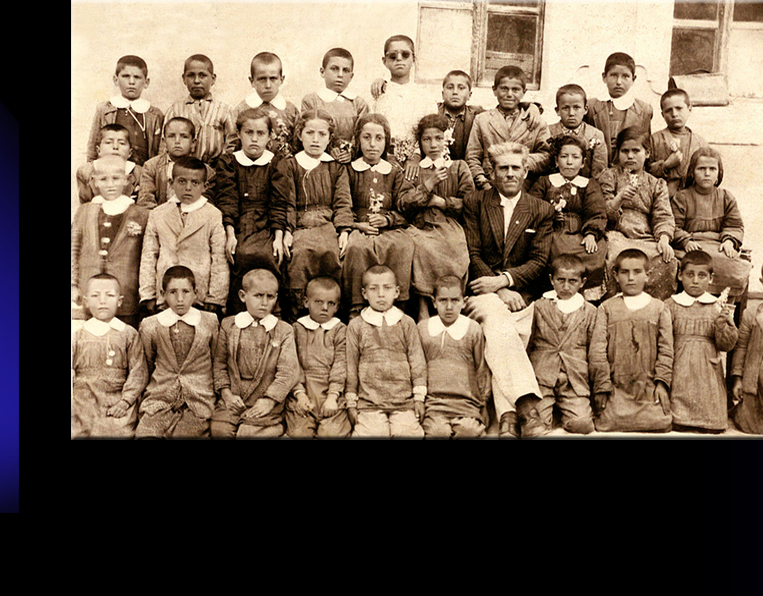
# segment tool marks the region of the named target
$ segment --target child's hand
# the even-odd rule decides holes
[[[727,321],[730,325],[735,325],[733,316],[735,308],[735,304],[733,303],[726,303],[721,310],[719,316]]]
[[[690,240],[686,243],[684,248],[686,252],[696,251],[697,250],[701,250],[701,247],[696,241]]]
[[[733,259],[738,257],[739,253],[734,247],[733,241],[727,238],[719,247],[719,252],[723,252],[728,257]]]
[[[157,310],[156,303],[156,299],[150,299],[143,302],[144,307],[149,314],[149,315],[153,315],[156,314]]]
[[[683,157],[682,152],[679,150],[670,155],[663,163],[663,169],[671,169],[680,166]]]
[[[293,243],[293,234],[287,230],[284,232],[283,241],[284,255],[287,259],[291,259],[291,250]]]
[[[234,263],[234,257],[236,249],[237,244],[237,240],[235,235],[228,235],[226,241],[225,250],[226,258],[232,266]]]
[[[738,404],[743,400],[742,381],[742,377],[738,376],[734,376],[732,383],[732,393],[734,405]]]
[[[348,244],[349,233],[347,230],[343,230],[340,234],[338,238],[338,242],[339,254],[340,258],[344,257],[345,252]]]
[[[355,224],[356,229],[357,229],[364,233],[368,235],[379,235],[379,229],[366,222],[360,222]]]
[[[227,388],[222,390],[221,395],[227,409],[237,416],[239,416],[246,408],[245,404],[240,396],[232,393],[231,389]]]
[[[276,404],[275,400],[266,397],[262,397],[257,400],[253,406],[244,412],[242,418],[248,419],[265,416],[272,411]]]
[[[607,392],[594,393],[594,407],[597,413],[601,412],[605,409],[608,399],[610,393]]]
[[[348,417],[353,427],[354,428],[357,424],[358,418],[358,414],[357,407],[348,407],[347,409]]]
[[[218,313],[219,305],[214,304],[210,303],[205,303],[201,306],[204,311],[216,314]]]
[[[80,303],[81,293],[79,287],[75,285],[71,285],[71,302],[79,305]]]
[[[433,191],[435,186],[441,182],[445,181],[448,177],[448,168],[444,166],[435,170],[435,175],[428,179],[425,186],[429,192]]]
[[[368,223],[374,227],[379,228],[388,227],[389,222],[386,216],[382,214],[375,213],[371,213],[368,217]]]
[[[636,186],[628,184],[616,197],[616,200],[620,202],[629,201],[633,200],[638,194],[638,190]]]
[[[335,147],[330,150],[329,154],[339,163],[343,164],[347,164],[351,162],[351,154],[349,149],[342,149]]]
[[[667,386],[661,381],[657,381],[656,383],[654,395],[655,395],[655,404],[661,404],[664,414],[667,415],[671,412],[669,397],[669,390]]]
[[[123,399],[122,399],[110,408],[109,408],[107,412],[107,416],[111,416],[117,418],[121,418],[125,416],[127,412],[131,405]]]
[[[404,174],[405,172],[405,179],[410,182],[412,182],[418,178],[420,169],[419,165],[421,157],[415,153],[406,160]]]
[[[425,405],[423,401],[414,400],[414,413],[419,422],[422,423],[424,419],[425,413]]]
[[[674,251],[670,244],[670,240],[667,235],[663,234],[660,238],[658,244],[658,251],[662,256],[665,263],[670,262],[674,257]]]
[[[306,417],[311,410],[312,412],[313,406],[310,400],[306,394],[302,391],[301,391],[294,395],[296,401],[294,405],[294,410],[299,416]]]
[[[433,195],[429,202],[427,203],[426,207],[432,207],[437,208],[444,211],[447,207],[447,203],[444,198],[437,195]]]
[[[283,241],[282,237],[276,237],[273,241],[273,256],[276,260],[278,265],[280,266],[283,260],[284,256],[284,250]]]
[[[336,393],[328,393],[327,398],[322,407],[321,413],[323,417],[327,418],[333,416],[338,410],[338,406],[337,402],[338,396]]]
[[[372,82],[370,91],[373,99],[378,99],[378,97],[384,93],[386,89],[386,81],[382,78],[378,78]]]
[[[479,190],[487,190],[493,187],[492,186],[488,178],[484,174],[480,174],[474,180],[476,188]]]
[[[581,244],[584,245],[585,249],[588,254],[598,251],[598,246],[595,237],[591,234],[587,234],[584,238]]]

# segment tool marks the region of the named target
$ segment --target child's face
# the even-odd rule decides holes
[[[602,79],[607,87],[611,98],[618,98],[626,94],[632,86],[636,77],[627,66],[621,65],[613,65],[607,72],[602,75]]]
[[[625,258],[622,261],[618,270],[615,274],[616,280],[622,293],[626,296],[636,296],[642,293],[648,280],[648,273],[643,259],[639,258]]]
[[[207,96],[216,79],[216,75],[210,72],[208,65],[200,61],[191,61],[188,65],[183,75],[182,79],[192,98],[197,99],[201,99]]]
[[[359,136],[359,139],[361,152],[366,162],[373,165],[380,161],[386,145],[386,138],[384,128],[380,124],[369,122],[364,125]]]
[[[177,121],[173,121],[168,124],[165,130],[165,140],[168,154],[173,161],[180,157],[189,155],[195,150],[195,140],[188,125]]]
[[[564,94],[560,96],[558,104],[556,108],[556,113],[560,118],[562,125],[569,129],[575,129],[580,126],[587,111],[588,111],[586,99],[582,95],[568,94]]]
[[[329,127],[329,123],[325,120],[318,118],[307,121],[300,135],[300,139],[306,154],[317,159],[324,153],[330,141],[331,137]]]
[[[442,154],[445,146],[444,139],[444,132],[438,128],[433,127],[424,129],[420,138],[421,146],[425,156],[433,160],[439,158]]]
[[[404,41],[394,41],[389,44],[387,51],[382,60],[383,64],[390,71],[392,78],[403,78],[409,74],[414,62],[414,55],[412,49],[408,43]]]
[[[438,291],[434,301],[437,312],[445,326],[450,326],[457,320],[464,306],[464,298],[461,289],[457,287],[441,287]]]
[[[143,91],[149,84],[149,79],[143,73],[142,69],[136,66],[125,66],[113,79],[115,85],[119,87],[121,96],[129,100],[139,99]]]
[[[443,87],[442,94],[444,105],[451,110],[456,111],[461,109],[471,97],[472,91],[466,78],[462,76],[450,76],[446,81]]]
[[[125,164],[121,159],[110,159],[101,161],[94,166],[93,177],[93,185],[101,196],[108,201],[114,200],[123,194],[124,187],[126,183]]]
[[[327,88],[337,93],[343,92],[353,78],[353,61],[347,58],[337,57],[331,57],[328,62],[325,68],[321,67],[320,72]]]
[[[271,133],[268,127],[268,123],[264,118],[258,119],[248,119],[242,125],[239,131],[238,135],[242,145],[242,149],[247,157],[254,160],[258,159],[263,153],[271,139]]]
[[[552,284],[558,298],[562,300],[567,300],[573,297],[581,289],[585,282],[585,278],[579,270],[571,269],[559,268],[554,273],[549,275]]]
[[[395,301],[399,296],[400,290],[395,280],[394,274],[390,272],[386,272],[381,274],[367,274],[365,284],[362,288],[362,294],[364,299],[368,301],[370,307],[375,311],[384,312],[393,306]]]
[[[173,170],[173,177],[171,183],[175,194],[182,204],[191,204],[197,201],[201,196],[205,188],[205,172],[201,170],[193,170],[175,166]]]
[[[305,303],[311,318],[316,322],[321,324],[327,322],[333,318],[339,307],[340,294],[338,289],[311,288],[306,298]]]
[[[643,145],[637,140],[626,140],[621,145],[619,149],[619,163],[627,170],[634,172],[639,172],[643,170],[646,159],[649,157],[649,153]]]
[[[108,322],[113,319],[122,302],[122,296],[120,295],[119,286],[116,281],[107,279],[95,279],[88,282],[86,301],[88,309],[93,317],[104,322]]]
[[[131,152],[131,148],[128,131],[103,131],[101,141],[97,147],[97,153],[99,158],[108,155],[116,155],[127,161]]]
[[[188,312],[193,305],[196,298],[196,292],[190,280],[185,278],[170,279],[162,294],[164,299],[167,304],[177,315],[182,316]]]
[[[270,314],[275,306],[278,295],[278,284],[276,280],[266,279],[259,279],[252,282],[248,288],[239,290],[239,299],[246,304],[247,311],[254,319],[259,320]]]
[[[663,101],[661,107],[661,113],[667,125],[670,130],[679,131],[683,130],[689,117],[691,107],[687,105],[683,96],[678,95],[667,98]]]
[[[583,154],[579,146],[573,145],[563,145],[560,149],[556,162],[560,172],[566,179],[570,180],[579,174],[584,161]]]
[[[498,84],[493,90],[498,102],[499,106],[506,110],[511,111],[517,109],[525,93],[521,80],[505,77],[500,80]]]
[[[263,102],[270,102],[277,96],[281,85],[285,77],[281,73],[281,65],[279,61],[272,63],[255,63],[254,76],[249,77],[250,82]]]
[[[699,157],[694,170],[695,185],[701,190],[708,193],[714,187],[717,182],[719,174],[719,165],[717,160],[712,157]]]
[[[678,272],[678,279],[682,282],[684,289],[688,295],[696,298],[705,293],[710,285],[713,281],[713,275],[710,271],[708,265],[691,264],[687,264],[683,271]]]

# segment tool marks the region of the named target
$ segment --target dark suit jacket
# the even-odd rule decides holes
[[[485,111],[483,106],[466,104],[463,123],[463,134],[460,138],[456,138],[451,149],[451,158],[454,160],[465,160],[466,147],[474,120],[476,115]],[[438,114],[444,117],[445,113],[444,103],[440,102],[438,105]]]
[[[554,210],[547,202],[533,197],[524,191],[515,207],[507,235],[504,240],[504,215],[498,191],[493,188],[483,191],[477,191],[466,199],[464,208],[465,230],[470,256],[470,280],[485,276],[496,276],[507,270],[514,281],[513,289],[521,293],[525,299],[538,297],[543,288],[537,282],[544,273],[549,255]]]

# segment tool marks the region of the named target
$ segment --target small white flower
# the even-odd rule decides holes
[[[129,236],[138,236],[142,235],[143,231],[142,226],[138,223],[134,221],[128,221],[126,230]]]
[[[559,213],[561,213],[566,206],[567,202],[566,199],[560,199],[554,206],[555,210]]]

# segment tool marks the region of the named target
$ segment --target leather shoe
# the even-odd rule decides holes
[[[499,424],[499,437],[510,437],[519,438],[519,431],[518,418],[516,412],[507,412],[502,415]]]
[[[517,403],[517,409],[519,413],[520,429],[520,434],[522,438],[533,438],[542,436],[548,434],[551,429],[544,424],[536,407],[541,401],[538,397],[530,395],[520,397]]]

